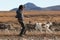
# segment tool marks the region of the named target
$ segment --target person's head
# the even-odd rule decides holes
[[[22,5],[20,5],[18,9],[21,10],[23,10],[24,6]]]

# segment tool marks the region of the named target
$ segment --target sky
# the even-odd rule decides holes
[[[60,5],[60,0],[0,0],[0,11],[6,11],[10,10],[14,8],[18,8],[19,5],[23,4],[23,5],[29,2],[34,3],[36,6],[44,8],[47,7],[51,6]]]

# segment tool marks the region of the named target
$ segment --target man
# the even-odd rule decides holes
[[[16,12],[17,13],[16,17],[18,18],[18,22],[20,23],[22,28],[20,34],[18,35],[22,36],[25,32],[25,27],[23,21],[23,12],[22,14],[24,7],[23,5],[20,5]]]

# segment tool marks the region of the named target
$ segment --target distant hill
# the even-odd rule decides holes
[[[52,6],[44,8],[38,7],[34,4],[32,3],[26,3],[25,5],[24,3],[25,9],[26,10],[58,10],[56,11],[60,10],[60,5]],[[9,11],[16,11],[17,9],[18,8],[14,8]]]
[[[18,8],[14,8],[9,11],[16,11],[17,9]]]
[[[57,6],[53,6],[45,8],[45,10],[53,10],[56,11],[54,10],[59,11],[60,9],[60,5],[55,5]]]
[[[26,3],[25,5],[24,3],[25,9],[26,10],[41,10],[43,8],[38,7],[32,3]]]
[[[26,3],[25,5],[24,3],[25,9],[26,10],[41,10],[43,8],[38,7],[32,3]],[[16,11],[17,9],[18,8],[14,8],[9,11]]]

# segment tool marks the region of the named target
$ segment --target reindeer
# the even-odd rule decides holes
[[[41,23],[37,22],[39,23],[35,23],[35,29],[40,31],[41,33],[42,31],[42,23]]]
[[[43,31],[45,27],[46,33],[48,31],[52,33],[52,31],[48,28],[52,26],[52,22],[49,22],[39,23],[40,22],[36,23],[35,29],[41,31],[39,32],[43,32]]]
[[[49,28],[53,25],[52,22],[46,22],[46,24],[44,26],[46,30],[46,32],[48,32],[52,33],[52,32]]]
[[[1,23],[0,24],[0,29],[3,30],[4,29],[5,30],[10,28],[10,25],[9,24]]]
[[[30,31],[35,30],[35,24],[32,24],[30,20],[28,24],[25,24],[25,30]]]
[[[49,28],[53,31],[60,31],[60,23],[57,23],[56,19],[55,22],[52,22],[53,25]]]

